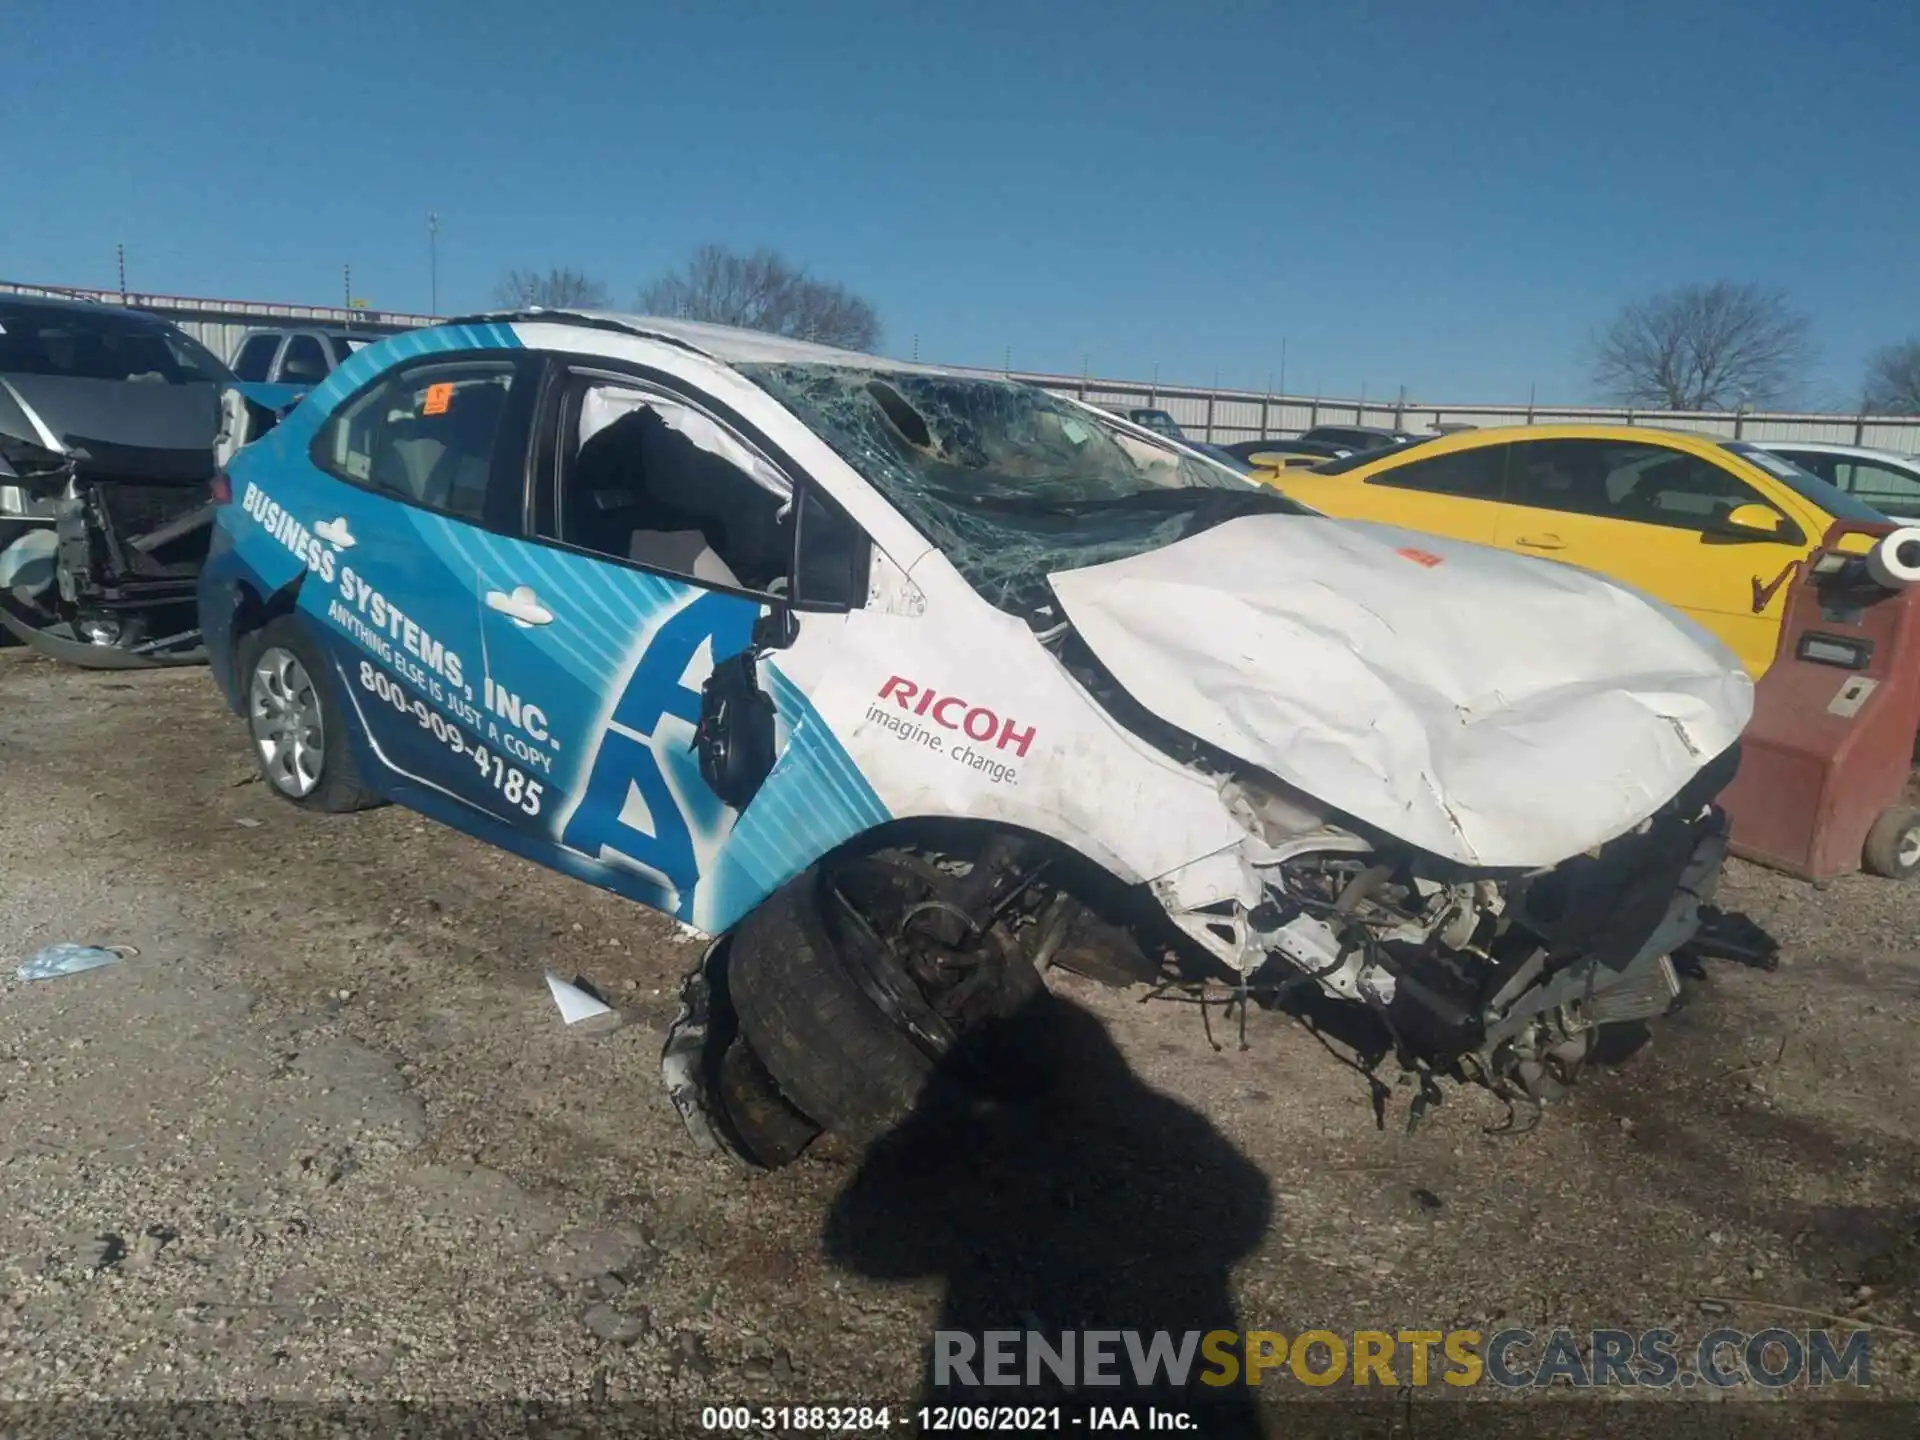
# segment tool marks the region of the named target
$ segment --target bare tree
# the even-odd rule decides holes
[[[645,313],[732,325],[855,350],[873,350],[881,331],[875,307],[840,284],[814,279],[767,247],[744,254],[711,243],[698,248],[683,270],[660,277],[641,290],[637,307]]]
[[[1870,413],[1920,415],[1920,340],[1911,340],[1904,343],[1885,347],[1875,352],[1868,360],[1863,410]]]
[[[1802,383],[1813,356],[1808,318],[1791,308],[1783,294],[1749,283],[1721,282],[1683,286],[1625,306],[1609,327],[1591,339],[1594,382],[1622,403],[1687,411],[1710,410],[1776,404]]]
[[[556,308],[602,308],[608,303],[609,293],[605,284],[570,267],[552,267],[544,274],[531,270],[511,269],[505,273],[494,291],[497,302],[505,306]]]

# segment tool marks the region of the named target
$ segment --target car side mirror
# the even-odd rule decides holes
[[[1707,533],[1731,539],[1782,539],[1788,527],[1787,518],[1766,504],[1750,503],[1736,506],[1725,514],[1715,517]]]
[[[798,617],[793,608],[782,599],[770,598],[764,602],[768,608],[753,624],[750,639],[751,646],[759,652],[789,649],[797,639],[799,631]]]

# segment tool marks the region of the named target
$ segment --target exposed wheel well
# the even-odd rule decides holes
[[[236,659],[247,636],[277,618],[294,613],[301,581],[304,575],[279,590],[264,596],[247,580],[236,581],[234,587],[235,599],[230,635],[231,659]]]
[[[1177,929],[1144,886],[1124,881],[1098,862],[1057,838],[1002,822],[954,817],[922,817],[889,822],[852,837],[820,860],[822,871],[882,852],[918,856],[942,869],[945,906],[983,929],[1004,922],[1017,951],[1043,971],[1052,964],[1116,984],[1157,978],[1171,955],[1190,963],[1199,952]]]

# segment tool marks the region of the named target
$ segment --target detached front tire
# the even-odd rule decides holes
[[[823,911],[832,901],[829,885],[819,869],[809,869],[772,896],[742,922],[734,937],[728,973],[730,996],[744,1036],[782,1092],[809,1118],[852,1144],[865,1145],[889,1131],[911,1112],[934,1069],[933,1058],[859,986],[834,948],[839,938]]]
[[[282,615],[248,634],[238,646],[236,667],[255,760],[267,785],[281,798],[304,809],[333,813],[352,812],[381,803],[381,797],[362,783],[350,742],[347,716],[333,672],[323,653],[296,619]]]

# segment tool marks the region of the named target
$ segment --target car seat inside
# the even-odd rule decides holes
[[[698,441],[714,439],[712,421],[672,402],[650,403],[631,393],[609,396],[596,408],[591,394],[581,416],[584,438],[562,491],[561,538],[584,549],[711,584],[770,593],[786,575],[792,550],[786,500],[729,457]],[[727,449],[751,454],[727,436]]]

